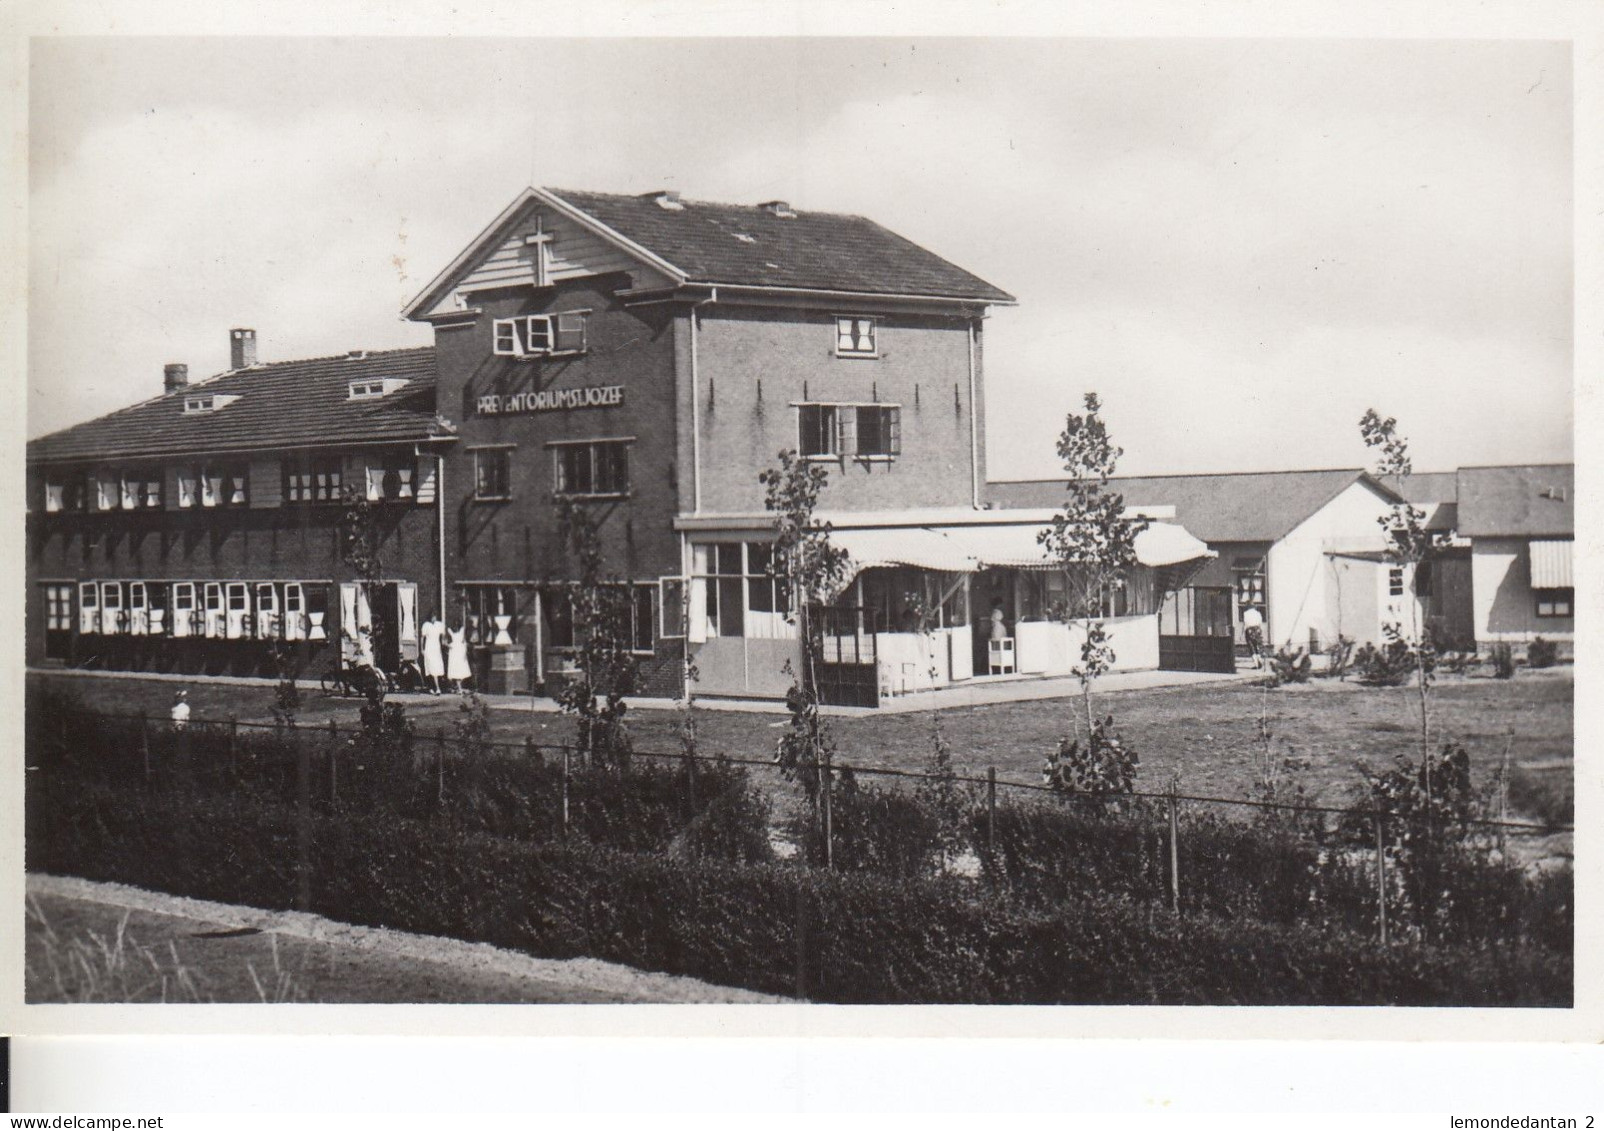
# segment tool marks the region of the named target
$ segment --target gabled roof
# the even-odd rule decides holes
[[[1390,503],[1400,496],[1360,468],[1328,470],[1119,477],[1110,481],[1110,489],[1121,493],[1128,508],[1175,506],[1176,521],[1207,543],[1278,541],[1356,482],[1365,484]],[[988,498],[1009,507],[1057,507],[1067,491],[1064,479],[988,483]]]
[[[403,310],[409,318],[425,312],[465,269],[496,245],[527,204],[538,201],[571,217],[680,284],[686,283],[815,292],[821,291],[1011,304],[1013,296],[872,221],[857,215],[791,210],[784,216],[759,206],[722,204],[685,199],[666,209],[652,195],[638,196],[531,187],[526,190]]]
[[[1426,513],[1426,529],[1436,531],[1453,531],[1458,524],[1457,490],[1457,471],[1444,472],[1414,472],[1404,477],[1401,483],[1389,478],[1384,480],[1388,486],[1400,492],[1406,500]]]
[[[436,363],[432,347],[264,364],[225,373],[27,443],[28,462],[93,460],[423,440],[450,432],[435,416]],[[386,377],[406,379],[406,386],[378,400],[350,400],[350,381]],[[238,399],[211,413],[184,413],[187,396],[234,395]]]
[[[1458,532],[1463,537],[1520,537],[1554,535],[1574,536],[1574,464],[1549,464],[1460,468],[1457,474]]]

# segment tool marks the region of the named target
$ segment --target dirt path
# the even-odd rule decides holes
[[[647,972],[594,959],[546,960],[486,945],[345,924],[308,914],[264,911],[66,877],[29,875],[25,999],[31,1003],[95,1001],[398,1003],[768,1003],[779,999],[683,977]]]

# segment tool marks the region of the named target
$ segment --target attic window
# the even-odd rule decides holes
[[[378,399],[390,394],[405,386],[409,382],[404,378],[387,377],[365,379],[349,382],[349,399],[355,400]]]
[[[186,415],[211,413],[222,409],[240,398],[238,394],[206,394],[186,397],[183,410]]]
[[[837,316],[836,321],[836,352],[839,357],[873,357],[877,356],[876,343],[876,320],[872,318],[849,316]]]
[[[732,233],[735,239],[743,243],[752,244],[756,242],[755,237],[745,233]]]
[[[554,315],[535,315],[512,319],[493,320],[493,351],[496,355],[522,358],[583,353],[586,349],[586,312],[567,312]]]
[[[1562,502],[1566,501],[1566,490],[1562,487],[1545,487],[1539,493],[1539,497],[1556,501]]]

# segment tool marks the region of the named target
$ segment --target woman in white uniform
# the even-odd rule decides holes
[[[468,642],[465,622],[460,628],[445,628],[445,639],[447,647],[446,666],[446,674],[456,692],[462,692],[464,680],[471,680],[472,674],[468,656]]]
[[[423,668],[423,675],[430,685],[431,693],[438,696],[441,689],[441,679],[447,674],[443,648],[443,639],[446,629],[438,613],[434,613],[420,627]]]

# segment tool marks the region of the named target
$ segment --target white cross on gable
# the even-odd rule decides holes
[[[548,285],[549,259],[549,245],[553,238],[553,234],[544,230],[542,215],[537,214],[535,221],[535,230],[525,235],[524,240],[525,245],[534,249],[533,254],[535,285],[539,287]]]

